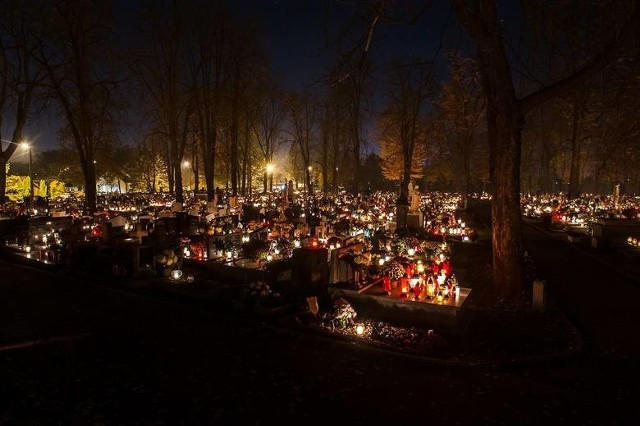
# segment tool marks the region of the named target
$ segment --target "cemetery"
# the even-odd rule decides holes
[[[196,196],[181,204],[151,196],[132,198],[135,202],[105,202],[94,216],[83,215],[61,204],[49,206],[56,215],[24,217],[5,217],[0,221],[4,256],[57,271],[78,274],[125,288],[188,298],[245,315],[374,340],[414,339],[414,346],[429,345],[434,333],[462,338],[477,309],[469,306],[483,302],[483,298],[473,301],[482,280],[466,247],[479,247],[486,252],[488,227],[481,213],[462,210],[458,194],[414,192],[402,219],[394,194],[379,192],[365,196],[337,195],[298,196],[291,202],[283,193],[257,194],[251,197],[239,197],[232,203],[207,202]],[[550,227],[571,236],[579,226],[593,238],[612,237],[624,240],[628,249],[637,251],[637,218],[602,218],[602,210],[581,210],[544,197],[523,201],[523,218],[542,221],[545,214],[551,217]],[[629,215],[630,199],[618,210]],[[606,204],[609,216],[616,209]],[[478,240],[484,231],[484,243]],[[406,330],[424,330],[420,334]]]

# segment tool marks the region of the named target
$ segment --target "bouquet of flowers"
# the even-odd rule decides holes
[[[180,258],[173,250],[167,249],[160,254],[156,256],[157,262],[164,266],[162,268],[171,270],[174,269],[179,268]]]
[[[333,308],[333,314],[334,320],[338,326],[343,328],[353,324],[353,320],[357,315],[355,310],[348,301],[343,298],[340,298],[334,301]]]
[[[386,274],[393,280],[397,280],[401,278],[405,273],[405,269],[402,265],[402,264],[394,260],[393,260],[384,265],[387,267]]]

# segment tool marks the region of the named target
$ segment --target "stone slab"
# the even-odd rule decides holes
[[[465,303],[471,292],[470,288],[461,288],[458,299],[446,299],[440,303],[434,300],[427,300],[415,301],[404,298],[399,294],[399,289],[395,289],[390,296],[383,293],[381,280],[376,282],[358,291],[344,288],[329,286],[329,292],[332,298],[344,297],[351,304],[358,314],[364,318],[389,322],[397,325],[412,326],[410,325],[432,327],[454,333],[461,333],[467,325],[470,314],[469,310],[465,308]]]

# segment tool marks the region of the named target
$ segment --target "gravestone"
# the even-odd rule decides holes
[[[292,287],[293,292],[306,297],[317,296],[321,302],[325,301],[328,297],[328,266],[327,262],[328,250],[324,248],[299,248],[293,250],[292,261]]]

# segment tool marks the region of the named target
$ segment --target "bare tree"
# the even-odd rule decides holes
[[[522,130],[526,113],[549,100],[569,92],[583,83],[617,54],[622,43],[631,38],[638,25],[638,8],[632,7],[629,19],[602,52],[570,75],[542,89],[536,90],[521,98],[517,98],[509,59],[505,49],[504,38],[497,12],[496,2],[487,0],[452,0],[457,16],[473,38],[487,104],[487,124],[490,158],[490,172],[492,187],[492,223],[493,279],[496,292],[504,296],[520,295],[524,288],[523,265],[523,251],[520,209],[520,175]]]
[[[4,200],[6,191],[7,164],[24,138],[24,130],[32,106],[34,94],[43,77],[43,70],[34,60],[34,54],[38,46],[36,35],[38,31],[37,24],[41,10],[38,6],[38,2],[8,1],[3,4],[3,12],[0,16],[0,124],[12,122],[11,139],[6,141],[6,148],[2,148],[5,143],[1,131],[4,126],[0,126],[0,193],[0,202]]]
[[[96,207],[97,188],[96,183],[96,153],[100,146],[113,142],[114,130],[111,107],[115,98],[116,85],[118,81],[113,71],[113,62],[108,59],[113,51],[110,46],[112,16],[111,2],[81,0],[79,1],[62,1],[51,4],[43,23],[45,34],[41,40],[36,59],[46,70],[47,82],[65,117],[68,130],[77,151],[85,182],[85,205],[88,210],[94,211]]]
[[[486,165],[482,158],[486,151],[483,141],[484,131],[484,97],[475,63],[469,58],[462,57],[454,53],[449,56],[449,69],[451,78],[442,84],[441,92],[437,102],[438,111],[437,126],[437,133],[448,144],[448,155],[453,175],[462,184],[456,189],[462,194],[464,207],[467,207],[467,196],[471,192],[472,178],[471,170],[480,175],[482,167]]]
[[[288,99],[289,110],[291,122],[291,126],[290,135],[292,139],[292,149],[297,149],[300,155],[302,162],[308,194],[312,196],[313,190],[312,169],[313,171],[312,154],[315,150],[317,143],[318,122],[319,114],[316,97],[307,90],[297,94],[291,94]]]
[[[381,138],[383,142],[396,144],[400,155],[401,168],[400,190],[397,203],[406,205],[408,198],[408,189],[413,179],[421,177],[426,156],[426,112],[429,96],[433,94],[432,65],[425,62],[396,63],[392,68],[389,78],[389,90],[386,107],[382,113]],[[406,216],[404,222],[399,217],[399,223],[406,223]],[[420,144],[422,149],[415,149]],[[414,155],[418,153],[422,155]]]
[[[263,169],[263,191],[266,192],[268,187],[268,173],[266,167],[274,162],[274,156],[279,147],[285,142],[282,136],[283,127],[286,117],[286,110],[282,95],[274,88],[270,89],[266,89],[256,100],[252,114],[255,118],[252,127],[263,161],[262,165]]]
[[[144,84],[151,108],[150,114],[154,123],[154,128],[165,145],[165,164],[169,192],[175,195],[177,201],[183,202],[182,164],[186,149],[192,116],[193,103],[189,83],[187,69],[184,65],[187,21],[184,15],[185,11],[180,2],[172,1],[167,4],[159,3],[144,11],[142,22],[146,25],[146,39],[145,48],[136,73]]]

